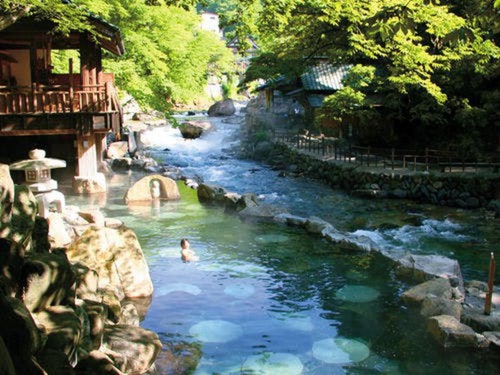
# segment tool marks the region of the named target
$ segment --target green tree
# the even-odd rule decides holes
[[[305,67],[316,63],[319,57],[334,64],[350,63],[377,67],[377,78],[364,88],[347,88],[336,97],[359,99],[358,92],[365,96],[363,102],[377,98],[385,119],[395,122],[399,131],[414,143],[446,139],[448,146],[464,144],[459,138],[474,137],[476,147],[493,148],[495,122],[490,97],[496,98],[500,69],[498,40],[500,3],[484,0],[349,0],[256,0],[247,2],[258,3],[262,8],[249,8],[259,31],[260,44],[263,49],[262,55],[253,60],[248,79],[271,78],[278,75],[297,76]],[[485,113],[471,132],[470,116],[463,116],[463,112]],[[353,106],[355,112],[366,113],[366,105]],[[331,110],[337,99],[327,101]],[[450,134],[456,135],[450,142]]]
[[[81,0],[80,3],[120,28],[127,51],[124,57],[109,56],[105,61],[105,67],[115,73],[118,86],[133,95],[141,104],[160,110],[169,110],[174,105],[184,103],[191,104],[205,97],[204,89],[209,75],[233,74],[235,70],[233,54],[213,33],[199,29],[200,19],[192,6],[193,2],[185,1],[179,6],[168,5],[174,2],[136,0],[120,1]]]

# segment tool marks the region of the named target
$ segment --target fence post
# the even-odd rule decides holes
[[[427,172],[429,170],[428,159],[428,147],[426,147],[425,150],[425,166]]]
[[[494,254],[495,253],[491,252],[490,259],[489,275],[488,282],[488,292],[486,293],[485,302],[485,306],[484,311],[485,315],[490,315],[491,311],[491,306],[493,290],[494,286],[495,264]]]

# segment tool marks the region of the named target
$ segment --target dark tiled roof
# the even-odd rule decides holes
[[[311,68],[303,74],[301,76],[301,80],[305,91],[336,91],[343,88],[342,80],[353,65],[348,65],[334,66],[328,63],[324,63]]]

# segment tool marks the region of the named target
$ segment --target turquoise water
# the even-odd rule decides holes
[[[491,374],[500,372],[498,354],[465,350],[443,350],[427,336],[424,320],[400,302],[400,294],[410,286],[394,276],[393,264],[378,255],[352,251],[296,228],[267,223],[245,223],[218,208],[200,205],[195,192],[180,182],[181,200],[158,205],[126,206],[123,201],[125,190],[141,176],[136,173],[116,174],[108,180],[108,194],[104,199],[69,196],[67,201],[80,206],[99,205],[106,216],[119,218],[136,232],[148,262],[155,289],[152,301],[142,326],[157,332],[165,347],[156,364],[161,374],[440,374]],[[264,166],[234,158],[230,150],[239,144],[233,140],[236,127],[218,122],[218,129],[199,141],[184,142],[173,129],[160,129],[148,135],[155,141],[148,152],[160,162],[180,167],[183,173],[240,193],[254,191],[264,203],[280,205],[301,216],[318,216],[330,222],[341,231],[369,236],[381,248],[399,253],[440,254],[459,260],[466,279],[486,280],[489,255],[499,243],[498,221],[482,210],[468,211],[424,205],[403,201],[370,201],[358,199],[303,178],[289,179]],[[191,263],[182,263],[179,241],[183,236],[189,239],[201,261]]]
[[[119,218],[136,231],[148,261],[155,289],[151,305],[141,326],[156,331],[165,346],[156,364],[161,374],[314,374],[440,374],[444,372],[460,374],[490,374],[499,372],[498,358],[488,352],[480,353],[452,350],[444,351],[427,336],[424,321],[400,302],[399,297],[408,286],[394,276],[391,263],[378,255],[349,251],[298,229],[275,224],[249,224],[225,213],[219,208],[199,205],[195,191],[179,183],[182,199],[176,202],[162,202],[160,206],[125,206],[122,200],[125,182],[132,177],[117,175],[110,182],[110,192],[103,208],[106,216]],[[183,236],[188,238],[201,261],[184,264],[180,257],[180,240]],[[83,206],[86,198],[74,198]]]

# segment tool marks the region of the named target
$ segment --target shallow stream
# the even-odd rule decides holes
[[[149,264],[155,290],[150,309],[141,326],[157,332],[166,347],[157,364],[162,374],[174,374],[173,369],[192,367],[194,374],[443,374],[491,374],[500,372],[500,358],[489,352],[480,353],[467,350],[442,350],[427,335],[423,320],[401,303],[399,297],[408,286],[394,275],[392,264],[379,255],[349,251],[298,229],[272,224],[245,223],[217,208],[200,205],[195,192],[180,182],[181,201],[163,202],[158,206],[127,206],[122,202],[125,191],[140,174],[114,174],[108,181],[108,196],[103,209],[105,216],[119,218],[137,233]],[[197,140],[183,141],[177,128],[157,128],[144,136],[150,145],[149,153],[159,162],[180,167],[186,176],[197,176],[205,181],[239,193],[254,192],[266,203],[284,206],[292,213],[304,217],[317,216],[332,223],[339,230],[366,234],[385,250],[403,253],[440,254],[460,261],[464,278],[486,280],[490,252],[495,251],[500,239],[498,223],[482,210],[468,211],[393,200],[367,200],[357,199],[305,178],[284,178],[268,167],[233,157],[238,146],[239,125],[214,119],[215,129]],[[201,260],[191,263],[181,262],[179,241],[186,236]],[[68,203],[82,206],[98,204],[83,197],[68,197]],[[168,353],[182,358],[181,364]]]

